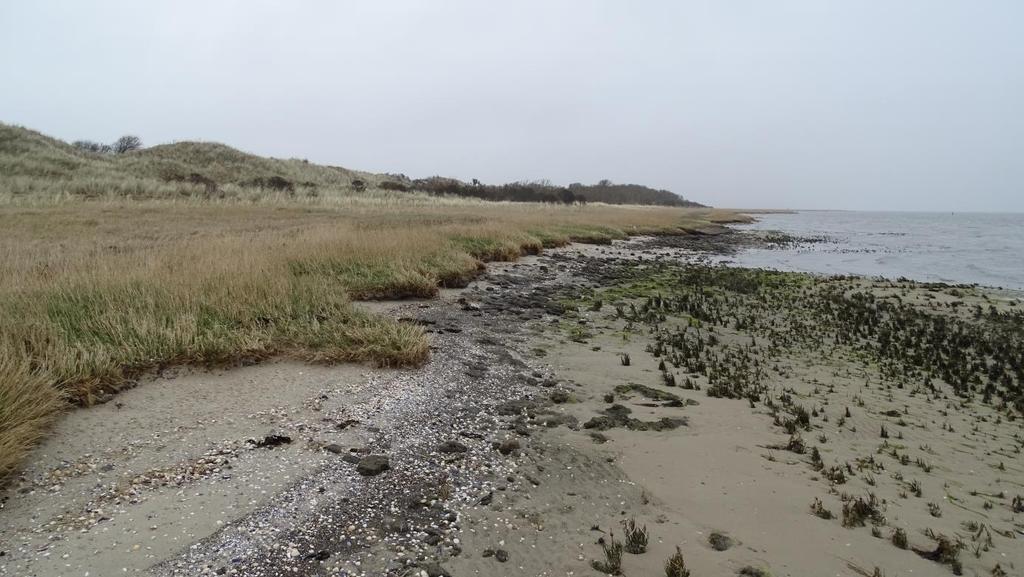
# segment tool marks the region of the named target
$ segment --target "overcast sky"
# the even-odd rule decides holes
[[[738,207],[1024,211],[1024,1],[942,0],[470,1],[32,1],[0,0],[0,119],[65,139],[111,140],[124,133],[138,133],[148,145],[185,139],[218,141],[255,153],[421,177],[437,174],[494,182],[546,178],[560,184],[608,179],[667,188],[706,204]]]

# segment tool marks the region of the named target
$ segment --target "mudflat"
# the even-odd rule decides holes
[[[216,373],[186,370],[152,377],[101,405],[68,413],[4,493],[0,518],[0,574],[13,575],[627,575],[1019,575],[1024,567],[1024,484],[1021,379],[1024,321],[1020,296],[970,287],[788,274],[699,264],[699,254],[737,241],[694,237],[639,239],[599,247],[578,245],[495,265],[467,288],[434,300],[377,307],[401,322],[423,326],[432,338],[431,360],[421,369],[395,370],[273,362]]]

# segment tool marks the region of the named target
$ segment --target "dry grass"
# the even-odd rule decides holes
[[[440,286],[463,286],[490,260],[507,260],[574,240],[600,243],[639,233],[677,233],[734,217],[728,212],[707,209],[509,204],[432,197],[376,189],[374,178],[343,169],[254,157],[220,145],[171,145],[118,157],[94,157],[36,133],[0,124],[0,280],[0,479],[13,471],[59,410],[73,404],[88,404],[114,392],[147,370],[178,363],[221,365],[276,355],[317,362],[357,361],[386,366],[415,366],[427,359],[429,344],[421,328],[364,313],[350,304],[350,299],[432,297]],[[240,194],[216,197],[194,195],[194,185],[161,181],[160,171],[188,172],[198,166]],[[315,195],[246,188],[230,183],[273,173],[314,183]],[[345,186],[355,177],[366,178],[370,188],[357,194]]]
[[[0,348],[0,479],[14,467],[27,450],[42,437],[46,429],[64,405],[57,389],[52,386],[40,372],[31,369],[28,359],[24,357],[12,357],[12,351]]]

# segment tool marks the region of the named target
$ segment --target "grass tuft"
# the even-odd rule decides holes
[[[50,386],[45,375],[38,370],[32,368],[24,355],[15,356],[13,349],[0,348],[0,479],[14,471],[20,461],[42,436],[47,427],[66,404],[57,390]]]
[[[607,542],[602,541],[601,544],[605,559],[602,561],[593,560],[591,563],[592,568],[602,573],[610,575],[622,575],[622,570],[621,565],[623,549],[622,543],[615,540],[614,535],[610,535]]]
[[[690,577],[691,572],[687,569],[684,558],[678,545],[676,548],[676,552],[666,561],[665,570],[666,577]]]
[[[643,554],[647,549],[649,536],[647,527],[638,525],[635,518],[621,521],[624,529],[625,541],[625,551],[632,554]]]

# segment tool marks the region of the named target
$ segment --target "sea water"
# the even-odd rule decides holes
[[[774,230],[805,238],[818,238],[821,242],[799,243],[789,247],[776,249],[748,249],[730,257],[730,262],[740,266],[829,274],[852,274],[896,279],[902,277],[920,281],[973,284],[1024,291],[1024,213],[932,213],[898,212],[799,211],[791,213],[756,214],[757,223],[735,227],[741,230]]]

